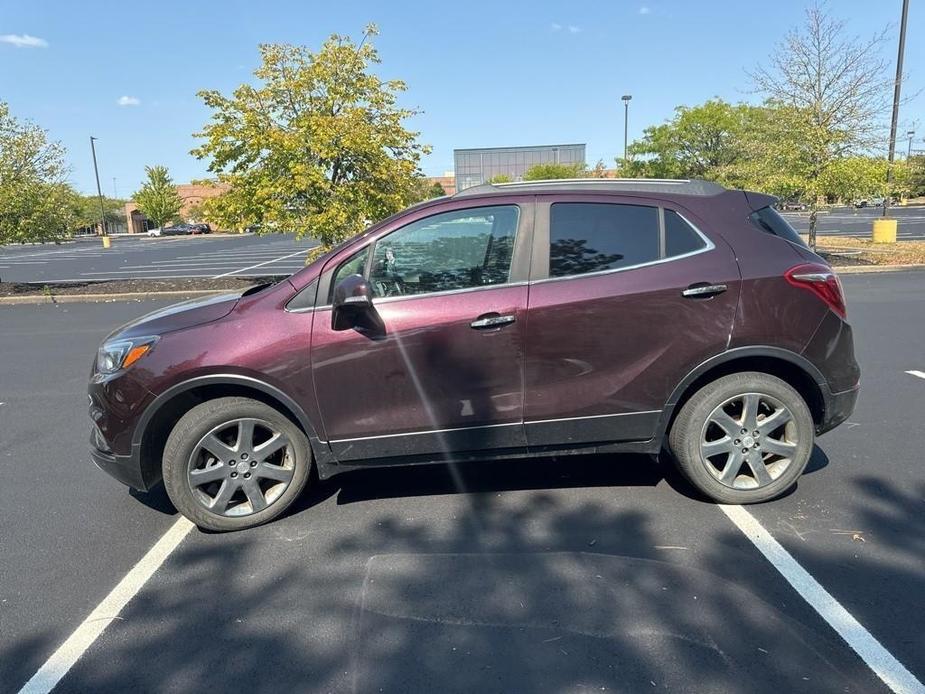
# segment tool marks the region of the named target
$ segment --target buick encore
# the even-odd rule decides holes
[[[157,311],[116,330],[100,346],[90,377],[91,456],[99,467],[131,487],[146,491],[161,480],[177,509],[202,528],[222,531],[251,527],[280,515],[304,489],[314,466],[320,479],[356,468],[468,460],[554,455],[567,465],[568,455],[595,452],[665,454],[700,492],[718,502],[738,504],[768,501],[792,488],[808,463],[816,437],[849,417],[858,395],[859,377],[841,284],[827,263],[811,251],[774,208],[775,198],[700,181],[584,180],[482,185],[417,205],[375,225],[279,283],[188,302]]]

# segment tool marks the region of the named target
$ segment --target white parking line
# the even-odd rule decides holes
[[[116,586],[52,655],[22,688],[18,694],[46,694],[53,689],[138,592],[182,541],[194,525],[182,516],[174,524]]]
[[[904,372],[906,373],[920,378],[925,379],[925,372],[917,370],[911,370]]]
[[[279,257],[279,258],[254,265],[225,273],[223,274],[217,275],[212,279],[216,279],[228,276],[274,263],[278,261],[284,260],[306,252],[306,249],[302,249],[293,253]]]
[[[888,651],[774,539],[758,520],[742,507],[734,505],[718,506],[800,595],[839,635],[894,693],[925,693],[925,686]]]

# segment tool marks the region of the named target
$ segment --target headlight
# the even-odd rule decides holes
[[[97,359],[97,372],[105,374],[110,374],[133,364],[150,351],[157,339],[156,335],[136,338],[116,339],[103,343],[99,349]]]

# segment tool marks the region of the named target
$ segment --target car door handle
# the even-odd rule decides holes
[[[727,285],[723,284],[711,284],[699,283],[690,286],[686,289],[682,291],[682,296],[690,298],[701,298],[713,296],[727,291]]]
[[[514,315],[502,315],[495,313],[491,313],[482,315],[470,323],[470,328],[477,329],[498,328],[508,324],[514,323],[516,319]]]

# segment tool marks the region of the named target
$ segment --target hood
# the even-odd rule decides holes
[[[240,299],[242,291],[192,299],[163,308],[143,316],[124,325],[112,333],[107,339],[117,336],[122,337],[131,337],[163,334],[218,320],[229,314]]]

